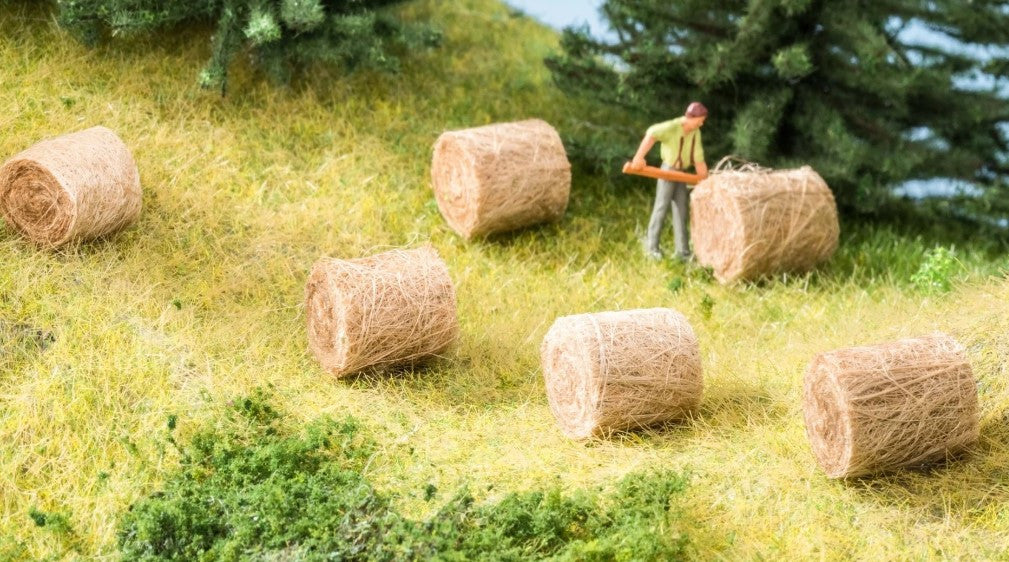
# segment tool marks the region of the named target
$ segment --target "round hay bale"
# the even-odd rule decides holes
[[[655,308],[568,316],[557,319],[547,333],[541,347],[541,360],[550,407],[563,433],[572,438],[602,437],[612,433],[684,418],[699,405],[703,387],[701,361],[698,341],[687,319],[677,311],[664,308]]]
[[[116,231],[134,222],[141,212],[142,194],[138,169],[130,150],[114,132],[104,127],[93,128],[40,142],[8,160],[0,169],[0,209],[7,223],[33,242],[53,249],[72,241],[94,239]]]
[[[716,278],[724,284],[783,272],[803,272],[830,258],[836,250],[840,231],[836,204],[832,193],[822,178],[808,166],[793,170],[771,171],[751,166],[740,170],[715,171],[694,188],[690,201],[691,239],[699,263],[713,268]]]
[[[306,285],[306,308],[310,348],[325,369],[340,377],[370,366],[394,364],[410,364],[445,351],[455,341],[458,331],[455,292],[447,267],[433,248],[423,247],[415,250],[396,250],[358,259],[323,258],[315,263]]]
[[[439,209],[451,228],[467,239],[498,232],[502,232],[561,218],[567,208],[571,182],[570,164],[558,133],[552,126],[542,120],[535,119],[517,122],[497,124],[443,133],[435,142],[432,166],[433,188]]]
[[[819,465],[831,478],[854,477],[940,460],[976,441],[979,436],[979,416],[975,380],[962,346],[948,335],[938,334],[872,346],[848,348],[819,354],[807,369],[804,382],[803,407],[807,435]]]

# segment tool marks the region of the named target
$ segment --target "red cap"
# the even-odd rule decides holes
[[[687,117],[695,118],[696,117],[703,117],[708,115],[708,111],[706,107],[700,102],[695,101],[695,102],[690,103],[686,110],[685,115]]]

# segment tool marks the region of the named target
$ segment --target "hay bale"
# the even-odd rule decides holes
[[[939,333],[929,336],[864,347],[856,347],[818,354],[805,373],[803,407],[807,435],[818,463],[831,478],[854,477],[940,460],[976,441],[979,435],[979,418],[975,379],[962,346],[947,335]]]
[[[75,240],[89,240],[109,234],[133,223],[141,212],[142,194],[138,169],[129,148],[114,132],[104,127],[93,128],[40,142],[8,160],[0,169],[0,207],[6,222],[30,240],[42,246],[54,248]]]
[[[568,316],[557,319],[547,333],[541,347],[541,360],[550,407],[563,433],[573,438],[599,437],[618,431],[638,428],[686,417],[699,404],[703,386],[699,343],[687,319],[677,311],[664,308],[655,308]]]
[[[713,268],[716,277],[722,284],[784,272],[805,272],[832,256],[837,247],[840,228],[835,200],[824,180],[808,166],[793,170],[772,171],[751,166],[738,170],[716,171],[696,186],[691,197],[691,240],[699,263]]]
[[[458,331],[455,292],[447,267],[433,248],[423,247],[415,250],[396,250],[358,259],[323,258],[315,263],[306,285],[306,301],[309,343],[311,349],[324,368],[339,377],[358,371],[366,367],[393,364],[411,364],[444,351],[455,341]]]
[[[560,137],[554,128],[542,120],[534,119],[518,122],[497,124],[443,133],[435,143],[432,165],[433,188],[439,209],[451,228],[467,239],[559,219],[564,213],[568,203],[571,180],[570,164]]]

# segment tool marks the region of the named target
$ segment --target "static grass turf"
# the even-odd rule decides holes
[[[557,483],[570,490],[610,485],[632,470],[669,469],[691,474],[685,497],[691,553],[701,558],[973,558],[997,555],[1009,547],[1009,436],[1004,419],[1009,403],[1004,357],[1009,348],[1009,287],[1003,279],[1002,245],[956,234],[943,224],[882,226],[844,223],[840,250],[830,265],[812,274],[726,288],[698,269],[644,260],[639,244],[650,205],[651,182],[575,171],[570,209],[561,223],[481,242],[463,243],[438,216],[428,178],[431,144],[442,130],[535,116],[551,121],[567,140],[592,133],[598,123],[645,126],[602,108],[563,97],[539,61],[556,46],[556,35],[490,0],[424,1],[411,6],[407,14],[433,19],[447,34],[442,49],[409,57],[401,75],[359,74],[347,79],[334,69],[316,68],[290,88],[273,87],[244,67],[236,68],[231,96],[224,99],[194,86],[208,51],[207,30],[186,30],[87,50],[60,32],[35,2],[6,2],[0,18],[0,155],[11,155],[40,138],[101,123],[118,131],[135,152],[146,193],[140,224],[115,238],[54,253],[40,252],[6,230],[0,231],[0,335],[0,550],[35,557],[76,550],[85,558],[114,552],[116,523],[130,504],[158,488],[179,462],[159,438],[169,415],[178,415],[180,439],[215,421],[219,403],[271,385],[279,406],[304,420],[354,415],[379,443],[363,473],[407,515],[423,519],[433,508],[422,492],[428,484],[447,491],[469,482],[482,500]],[[966,343],[980,383],[983,439],[971,454],[940,469],[847,484],[826,480],[816,467],[805,439],[799,404],[803,368],[817,351],[934,331],[945,329]],[[700,337],[707,389],[700,414],[691,423],[590,445],[561,437],[547,409],[538,362],[539,341],[557,314],[668,305],[687,315]],[[458,348],[428,370],[334,381],[307,354],[302,297],[307,271],[319,255],[350,256],[427,241],[441,252],[457,285],[462,335]],[[950,292],[921,289],[912,280],[934,247],[953,243],[957,260],[941,274],[953,286]],[[31,514],[65,514],[73,539],[39,528]]]

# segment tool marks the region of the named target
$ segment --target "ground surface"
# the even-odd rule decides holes
[[[720,287],[700,272],[643,259],[637,242],[648,212],[650,185],[642,179],[639,192],[576,171],[571,208],[562,223],[487,242],[464,243],[445,226],[432,200],[429,182],[430,147],[441,130],[533,116],[546,118],[567,138],[589,128],[599,109],[566,99],[554,89],[539,60],[556,46],[556,35],[488,0],[420,3],[411,12],[432,16],[448,33],[443,49],[412,57],[401,76],[316,74],[292,89],[274,88],[239,67],[229,98],[197,90],[194,80],[208,52],[207,34],[200,30],[88,50],[59,32],[45,12],[16,3],[0,17],[0,155],[8,156],[44,137],[101,123],[118,131],[135,152],[146,192],[140,224],[109,240],[54,253],[36,250],[5,229],[0,236],[0,311],[5,337],[0,363],[0,534],[39,557],[65,549],[28,518],[30,508],[69,514],[79,550],[87,557],[114,552],[116,520],[132,501],[154,489],[176,460],[159,446],[168,414],[178,414],[181,434],[212,420],[217,403],[269,384],[281,405],[307,420],[324,414],[358,416],[383,446],[367,473],[407,510],[423,511],[422,490],[428,482],[445,491],[467,482],[487,496],[559,481],[566,487],[605,486],[622,474],[646,467],[674,467],[689,471],[688,510],[692,551],[702,558],[971,558],[997,555],[1009,547],[1009,438],[1004,417],[1009,401],[1003,357],[1009,350],[1009,292],[998,253],[960,244],[954,290],[936,295],[919,291],[909,281],[926,251],[946,238],[908,236],[897,228],[844,225],[841,249],[833,262],[815,274],[750,286]],[[799,401],[803,369],[817,351],[934,331],[947,330],[966,343],[980,384],[982,439],[967,458],[932,472],[911,472],[855,484],[829,481],[818,471],[806,442]],[[558,432],[547,407],[538,365],[538,343],[556,315],[651,306],[673,306],[688,315],[701,339],[707,387],[700,416],[686,425],[593,444],[566,441]],[[336,382],[307,353],[302,298],[306,274],[321,255],[348,257],[431,240],[446,260],[457,285],[462,333],[459,347],[427,371]]]

